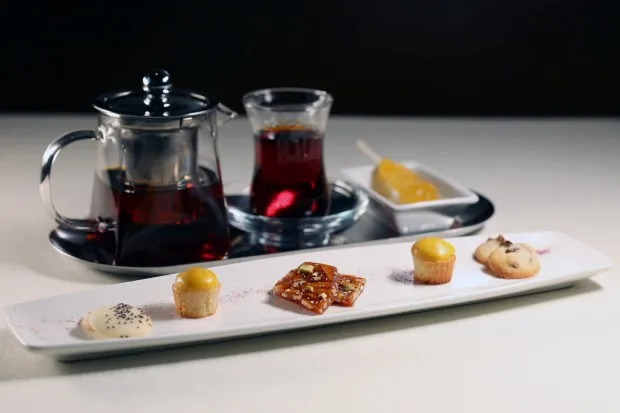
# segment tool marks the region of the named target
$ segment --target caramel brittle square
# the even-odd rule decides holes
[[[337,291],[334,303],[335,304],[348,307],[352,307],[359,296],[360,296],[364,289],[366,284],[366,279],[352,275],[346,274],[339,274],[337,277]]]
[[[336,283],[337,271],[336,267],[325,264],[310,262],[305,262],[298,267],[292,270],[275,284],[273,291],[274,295],[299,305],[316,314],[323,314],[326,309],[333,303],[337,294],[337,288]]]

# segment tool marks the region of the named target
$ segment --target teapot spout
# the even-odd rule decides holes
[[[217,110],[217,121],[218,127],[237,117],[238,115],[237,113],[223,104],[222,103],[218,103],[216,110]]]

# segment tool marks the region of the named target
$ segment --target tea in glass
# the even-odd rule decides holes
[[[323,159],[325,130],[332,101],[331,96],[325,92],[307,89],[280,88],[251,92],[244,97],[244,102],[253,130],[255,150],[254,170],[250,193],[250,206],[254,214],[270,217],[288,218],[315,217],[326,216],[330,206],[330,192]]]

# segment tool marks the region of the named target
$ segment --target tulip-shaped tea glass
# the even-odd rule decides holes
[[[252,128],[255,150],[254,172],[250,190],[250,208],[253,214],[267,217],[282,218],[320,217],[327,215],[330,207],[330,189],[325,170],[323,154],[325,132],[333,100],[332,96],[324,91],[300,88],[273,88],[250,92],[243,96],[243,103]]]

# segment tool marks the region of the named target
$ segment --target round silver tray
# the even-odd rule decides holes
[[[221,265],[266,258],[274,254],[297,254],[304,249],[288,250],[267,250],[253,244],[250,236],[232,226],[233,246],[229,258],[217,261],[194,263],[162,267],[129,267],[113,265],[109,254],[84,243],[84,233],[73,233],[57,228],[50,232],[49,239],[52,246],[59,253],[78,263],[96,271],[131,277],[140,278],[177,273],[194,266],[204,266],[215,267]],[[384,244],[405,241],[412,241],[427,236],[436,236],[444,238],[458,237],[472,234],[482,229],[495,213],[495,207],[489,199],[479,193],[479,201],[460,212],[454,219],[455,223],[452,227],[430,232],[399,233],[397,228],[390,227],[376,217],[379,211],[371,200],[367,211],[353,226],[333,234],[327,246],[311,249],[317,251],[335,247],[342,248],[352,247],[357,245]],[[232,203],[238,195],[227,195],[227,201]]]

